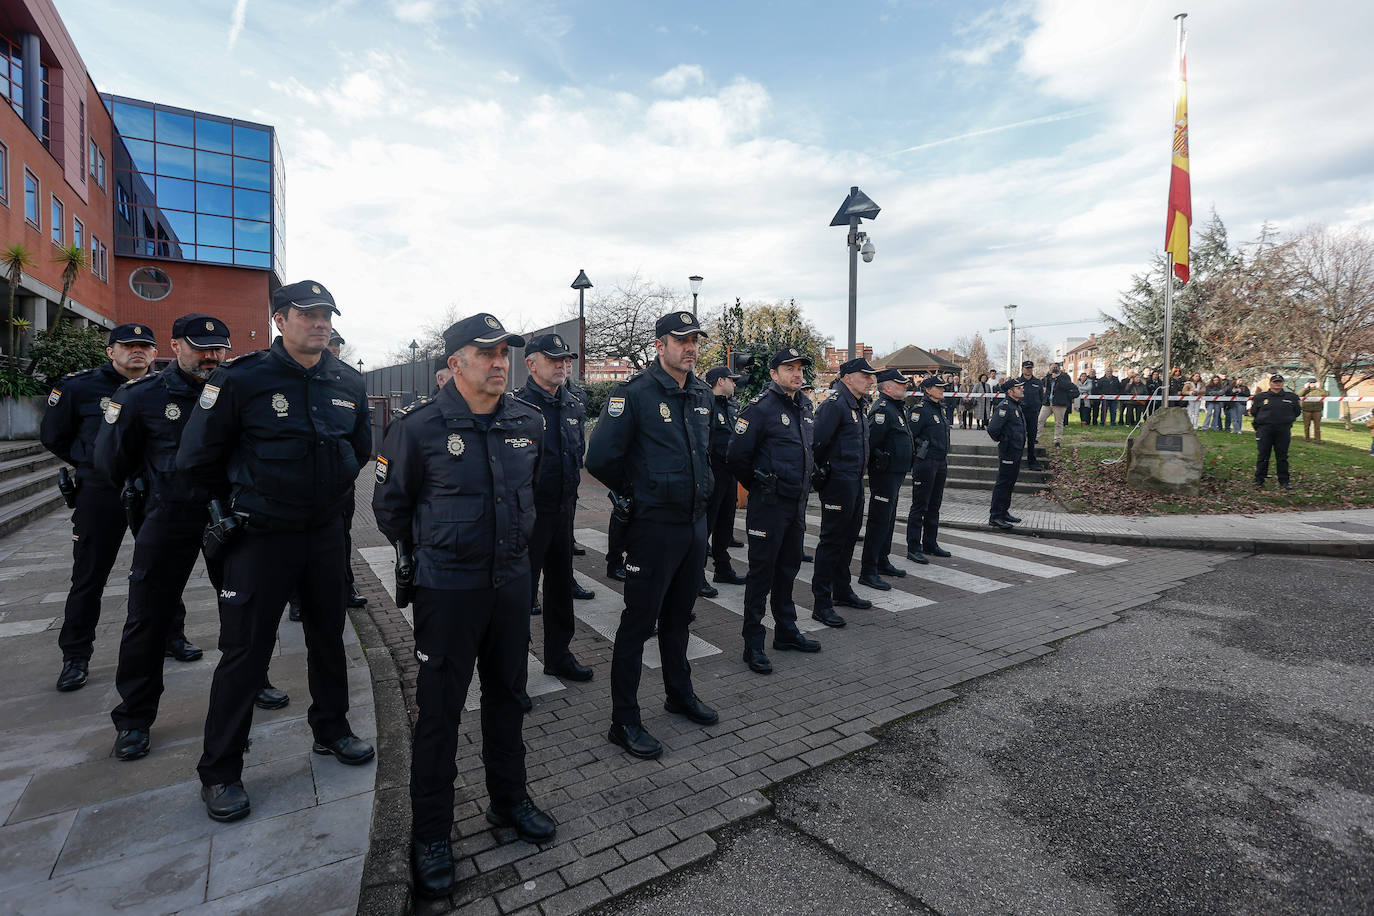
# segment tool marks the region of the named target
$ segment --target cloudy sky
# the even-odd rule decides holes
[[[646,3],[629,0],[341,0],[209,0],[150,11],[142,0],[57,0],[99,89],[276,125],[286,162],[287,278],[325,281],[342,305],[339,326],[371,366],[451,303],[531,329],[561,317],[576,295],[567,287],[580,268],[602,289],[634,275],[686,289],[689,274],[704,275],[703,309],[731,300],[794,298],[840,346],[846,335],[847,260],[843,230],[827,226],[852,184],[883,207],[870,230],[879,254],[859,275],[859,337],[881,353],[910,342],[932,348],[1003,323],[1002,306],[1018,302],[1021,326],[1096,316],[1163,245],[1174,88],[1174,12],[1188,10],[1192,186],[1198,220],[1215,207],[1236,239],[1252,238],[1265,219],[1286,231],[1314,222],[1374,225],[1374,71],[1366,44],[1374,31],[1374,5],[1358,0],[1207,0],[1186,4],[1050,0],[992,3],[915,0]],[[1088,332],[1091,323],[1033,332],[1049,342]]]

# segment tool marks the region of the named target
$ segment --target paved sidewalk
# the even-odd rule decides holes
[[[0,540],[0,647],[6,662],[0,673],[0,826],[0,910],[9,913],[262,913],[266,912],[353,913],[356,908],[373,809],[375,766],[348,767],[311,753],[304,647],[300,626],[283,620],[270,678],[292,696],[290,706],[277,711],[256,710],[244,781],[254,805],[251,816],[233,824],[215,824],[204,814],[196,773],[219,626],[213,591],[199,566],[186,593],[188,638],[206,650],[204,659],[187,664],[166,660],[166,687],[148,758],[120,763],[111,754],[115,732],[108,713],[119,700],[113,683],[119,636],[124,622],[132,538],[127,538],[107,588],[88,686],[67,695],[53,690],[61,659],[56,641],[71,568],[70,511],[62,509]],[[365,739],[375,734],[371,685],[366,660],[351,626],[345,634],[349,663],[351,725]]]

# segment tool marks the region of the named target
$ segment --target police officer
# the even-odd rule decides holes
[[[907,572],[894,566],[889,559],[900,489],[912,462],[912,442],[904,405],[909,380],[896,368],[885,368],[876,375],[879,396],[868,415],[869,448],[869,479],[872,491],[868,508],[867,531],[862,552],[860,583],[881,590],[890,590],[891,586],[881,578],[880,573],[903,578]]]
[[[710,417],[713,405],[711,390],[694,372],[700,338],[705,336],[693,314],[682,312],[662,316],[655,324],[656,359],[645,369],[614,388],[593,431],[586,459],[587,469],[619,499],[630,501],[618,511],[628,516],[625,528],[625,607],[614,641],[611,690],[614,709],[608,739],[636,757],[653,760],[662,754],[662,745],[643,727],[637,699],[644,643],[657,625],[667,710],[704,725],[718,722],[718,714],[694,695],[687,658],[688,628],[706,554],[706,514],[713,483],[709,462]]]
[[[731,565],[729,550],[734,543],[734,524],[737,496],[737,481],[728,464],[728,452],[738,410],[734,397],[736,381],[741,377],[727,366],[713,368],[706,373],[706,383],[712,386],[715,402],[711,417],[710,446],[710,460],[714,483],[707,514],[710,543],[710,557],[714,562],[713,582],[727,584],[744,584],[746,580],[734,571]],[[703,581],[703,597],[715,597],[719,593]]]
[[[1285,490],[1292,489],[1289,476],[1288,452],[1291,440],[1291,427],[1302,413],[1302,402],[1296,393],[1284,389],[1284,376],[1274,373],[1269,379],[1269,389],[1255,395],[1249,407],[1257,443],[1257,460],[1254,479],[1256,489],[1262,489],[1268,472],[1270,453],[1275,453],[1279,486]]]
[[[832,627],[843,627],[846,621],[833,610],[835,604],[860,609],[872,608],[872,603],[856,594],[852,589],[850,567],[863,519],[863,481],[868,459],[868,428],[862,401],[877,372],[862,356],[842,364],[834,388],[815,412],[814,457],[819,477],[817,484],[823,511],[812,582],[814,605],[812,617]]]
[[[119,495],[123,481],[114,482],[95,462],[95,442],[113,394],[123,383],[146,375],[157,353],[153,330],[146,325],[134,323],[116,326],[109,334],[106,352],[111,361],[98,367],[65,375],[51,390],[40,430],[41,443],[51,452],[75,468],[75,485],[73,523],[73,572],[59,640],[64,662],[55,689],[66,692],[79,689],[86,684],[100,610],[101,597],[129,523]],[[201,650],[184,639],[184,607],[170,625],[167,654],[182,662],[201,658]]]
[[[557,333],[531,337],[524,350],[529,379],[514,397],[541,415],[544,432],[539,450],[540,463],[532,494],[536,517],[529,550],[532,602],[538,602],[537,590],[542,572],[543,586],[544,672],[574,681],[587,681],[593,677],[592,669],[580,664],[569,649],[574,632],[572,538],[572,512],[576,502],[585,445],[585,406],[564,384],[576,355]]]
[[[952,555],[938,545],[939,516],[947,475],[947,459],[950,442],[950,431],[947,413],[941,412],[946,384],[938,375],[921,380],[922,404],[910,414],[910,430],[914,448],[912,501],[907,521],[907,558],[919,564],[928,564],[928,556],[946,558]]]
[[[992,496],[989,520],[991,526],[1008,529],[1022,519],[1009,514],[1012,493],[1019,474],[1021,456],[1025,445],[1028,428],[1021,402],[1028,380],[1023,376],[1008,378],[1000,387],[1005,397],[996,403],[991,411],[987,428],[988,434],[998,445],[999,468]]]
[[[536,843],[553,837],[556,825],[527,795],[520,695],[526,687],[531,585],[529,546],[535,533],[543,438],[558,438],[552,454],[555,474],[563,474],[563,440],[537,408],[505,392],[512,346],[525,346],[524,338],[506,330],[495,316],[481,312],[457,322],[443,333],[452,381],[393,420],[377,461],[373,508],[380,530],[396,546],[398,591],[403,582],[413,586],[418,718],[414,730],[410,790],[413,817],[411,859],[417,891],[426,896],[443,896],[451,890],[454,874],[450,843],[454,809],[455,756],[464,701],[476,666],[481,681],[483,757],[490,803],[485,816],[493,825],[513,827],[522,839]],[[555,514],[545,524],[555,527],[564,502],[561,491],[554,496]],[[553,587],[566,580],[551,567],[546,572]],[[550,340],[547,349],[564,349]]]
[[[755,673],[767,674],[774,670],[764,650],[765,629],[762,622],[770,596],[775,628],[774,649],[818,653],[821,644],[802,635],[796,625],[796,609],[792,596],[794,582],[800,570],[813,463],[811,442],[814,426],[812,403],[800,390],[805,370],[813,362],[793,347],[776,351],[770,360],[770,385],[741,411],[728,447],[728,465],[750,493],[746,514],[749,564],[744,598],[743,659]]]
[[[351,528],[355,512],[355,497],[351,492],[344,511],[345,539],[345,579],[347,587],[346,606],[353,608],[361,608],[367,606],[367,598],[359,593],[356,588],[355,579],[351,566],[352,550]],[[336,358],[341,358],[341,350],[346,341],[335,328],[331,333],[327,350]],[[299,601],[294,599],[291,603],[292,620],[300,620]],[[351,369],[355,368],[345,363],[341,363]]]
[[[307,280],[281,287],[272,295],[273,320],[280,335],[270,346],[223,364],[207,382],[183,434],[176,466],[193,484],[214,485],[227,474],[230,490],[229,508],[240,523],[237,539],[225,547],[223,579],[219,592],[221,659],[213,675],[203,751],[198,767],[207,814],[216,821],[236,820],[249,814],[250,802],[240,778],[256,695],[265,678],[283,609],[292,590],[300,593],[312,702],[308,716],[318,754],[331,754],[345,764],[362,764],[375,756],[371,745],[353,735],[348,722],[347,664],[343,644],[345,587],[343,511],[358,470],[371,456],[371,425],[362,377],[326,351],[333,315],[338,313],[332,296],[321,284]]]
[[[1022,362],[1022,373],[1019,377],[1023,384],[1023,396],[1019,404],[1026,430],[1026,463],[1030,470],[1037,471],[1041,469],[1036,452],[1040,411],[1045,401],[1045,382],[1034,377],[1034,363],[1031,359]]]

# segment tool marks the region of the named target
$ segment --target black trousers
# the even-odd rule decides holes
[[[608,521],[608,544],[606,558],[608,576],[612,575],[614,571],[621,568],[624,564],[624,556],[626,548],[626,533],[627,523],[619,520],[613,514]]]
[[[344,562],[345,584],[352,587],[355,581],[351,566],[351,562],[353,551],[351,532],[355,511],[355,489],[350,487],[349,493],[343,515],[344,533]]]
[[[642,725],[637,697],[642,667],[643,647],[657,623],[665,695],[685,699],[693,694],[687,657],[688,627],[700,582],[706,547],[706,520],[704,516],[690,523],[670,523],[633,518],[626,527],[626,561],[625,606],[614,640],[611,682],[614,723],[638,727]]]
[[[1026,448],[1025,453],[1027,465],[1039,463],[1036,453],[1036,448],[1039,425],[1039,414],[1040,410],[1038,406],[1033,408],[1026,405],[1024,401],[1019,404],[1026,426]]]
[[[1281,426],[1263,425],[1256,428],[1257,454],[1257,462],[1255,472],[1255,484],[1262,484],[1267,477],[1271,450],[1276,460],[1277,477],[1281,485],[1289,482],[1289,471],[1288,454],[1291,441],[1291,426]]]
[[[574,631],[574,618],[572,592],[573,580],[571,505],[565,505],[561,510],[538,511],[529,547],[531,602],[538,600],[537,591],[542,576],[543,599],[542,606],[544,660],[546,665],[556,665],[571,657],[569,647]]]
[[[347,719],[348,703],[347,665],[343,642],[345,587],[343,572],[343,517],[337,516],[320,527],[301,532],[246,533],[226,551],[219,600],[221,658],[213,676],[206,720],[204,750],[197,768],[203,785],[227,783],[240,779],[257,691],[264,685],[281,615],[292,591],[299,593],[307,655],[308,683],[312,700],[306,716],[316,741],[327,744],[351,733]]]
[[[769,598],[777,634],[794,634],[798,632],[793,591],[796,578],[800,570],[806,524],[804,499],[778,497],[766,498],[755,489],[746,508],[746,524],[749,566],[746,577],[742,634],[746,649],[764,649],[766,631],[762,621]]]
[[[530,578],[519,576],[498,588],[459,590],[416,589],[413,603],[417,659],[420,663],[416,686],[417,720],[414,728],[410,785],[414,838],[425,842],[449,838],[454,812],[454,786],[457,775],[455,759],[464,704],[475,667],[480,680],[482,748],[488,794],[493,806],[508,808],[526,796],[525,748],[522,735],[523,715],[518,698],[527,686],[526,648],[529,638]]]
[[[898,500],[905,473],[870,473],[869,478],[871,489],[863,549],[861,555],[861,575],[877,573],[881,565],[888,562],[894,532]]]
[[[832,608],[835,594],[845,595],[852,590],[850,567],[863,520],[863,480],[832,479],[819,494],[822,506],[822,517],[818,543],[815,554],[812,588],[815,610]]]
[[[952,399],[942,405],[943,412],[945,421],[947,425],[952,425],[957,405]]]
[[[127,526],[125,514],[117,491],[108,487],[95,486],[83,480],[78,489],[73,517],[73,565],[70,588],[64,610],[64,620],[59,637],[59,646],[65,659],[89,660],[93,653],[95,632],[99,619],[102,594],[118,554]]]
[[[201,549],[202,524],[191,526],[154,517],[143,522],[136,538],[129,580],[128,612],[120,643],[116,686],[122,702],[110,713],[116,729],[149,729],[156,719],[163,683],[164,648],[169,637],[179,634],[172,628],[184,620],[185,612],[182,596]],[[207,562],[207,570],[217,595],[222,583],[222,564]]]
[[[711,461],[714,483],[708,506],[707,520],[710,543],[710,555],[717,569],[728,568],[730,564],[729,548],[733,538],[734,522],[737,500],[737,483],[727,466],[713,457]]]
[[[912,501],[907,520],[907,545],[909,552],[938,547],[939,517],[947,475],[947,461],[943,459],[928,459],[914,461],[912,472]]]
[[[989,517],[994,520],[1004,517],[1009,511],[1013,488],[1019,476],[1021,449],[1014,445],[1010,445],[1004,441],[998,443],[998,452],[999,458],[998,475],[994,486]]]

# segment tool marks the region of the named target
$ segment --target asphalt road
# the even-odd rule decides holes
[[[887,728],[878,744],[773,789],[773,811],[717,836],[718,853],[705,862],[617,900],[598,912],[634,914],[772,913],[1108,914],[1366,914],[1374,912],[1374,620],[1370,610],[1374,563],[1264,556],[1227,562],[1125,615],[1121,622],[1066,641],[1052,656],[975,682],[957,700]]]

